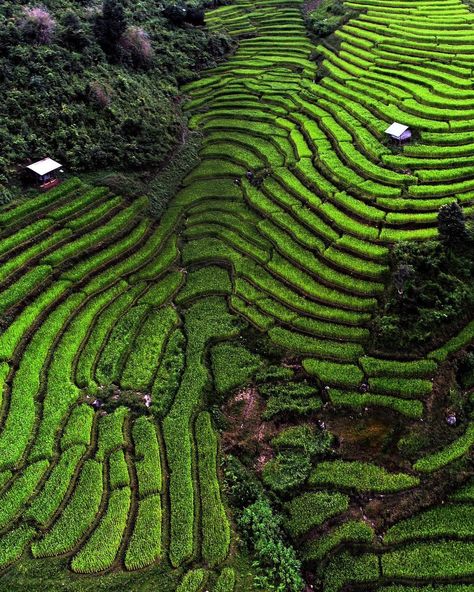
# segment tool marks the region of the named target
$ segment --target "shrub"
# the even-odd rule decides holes
[[[135,65],[142,66],[148,65],[153,56],[153,51],[149,35],[140,27],[133,26],[127,28],[120,39],[120,43],[125,52],[129,55]]]
[[[267,462],[264,467],[262,473],[263,482],[274,491],[279,493],[283,493],[302,485],[307,478],[311,468],[311,464],[309,456],[303,452],[292,450],[284,450],[277,453],[276,457]]]
[[[438,229],[441,240],[449,246],[462,246],[469,237],[466,227],[466,223],[463,211],[457,202],[453,201],[452,203],[441,206],[438,215]]]
[[[304,586],[303,580],[300,573],[301,566],[292,547],[285,544],[282,538],[280,521],[274,514],[267,500],[262,499],[255,502],[244,510],[238,524],[243,530],[254,552],[262,573],[258,578],[258,583],[262,588],[270,591],[285,590],[289,592],[301,592]]]
[[[45,8],[37,7],[23,7],[23,13],[24,15],[19,25],[20,30],[25,39],[30,42],[40,44],[47,44],[51,42],[56,26],[56,22]]]

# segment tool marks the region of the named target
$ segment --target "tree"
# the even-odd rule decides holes
[[[62,41],[64,42],[66,46],[76,50],[80,50],[87,46],[88,42],[87,36],[83,29],[81,21],[77,15],[72,11],[67,11],[62,21],[63,30],[61,36]]]
[[[99,43],[107,54],[112,57],[116,57],[120,50],[119,43],[127,28],[127,23],[123,7],[119,0],[104,0],[102,14],[98,16],[95,25],[95,33]]]
[[[438,215],[438,229],[441,241],[450,247],[458,246],[464,243],[468,238],[468,234],[464,214],[462,209],[457,202],[453,201],[440,207]]]

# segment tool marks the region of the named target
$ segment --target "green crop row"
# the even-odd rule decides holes
[[[48,250],[70,237],[71,233],[70,229],[61,229],[40,241],[35,243],[30,247],[13,257],[7,259],[4,263],[0,265],[0,282],[4,282],[10,274],[18,271],[33,259],[41,255]]]
[[[215,239],[207,239],[205,240],[193,241],[187,244],[184,251],[184,257],[185,263],[193,263],[200,260],[204,257],[210,259],[217,257],[230,261],[241,275],[277,300],[291,307],[315,317],[353,325],[362,323],[370,318],[368,313],[351,310],[344,310],[335,306],[336,297],[331,305],[321,304],[310,300],[287,285],[262,267],[247,259],[243,259],[240,255]],[[305,275],[297,284],[301,284],[303,293],[307,292],[305,286],[312,285],[312,280]],[[322,287],[318,285],[313,290],[318,294]],[[341,293],[336,294],[340,297]]]
[[[221,573],[218,577],[212,592],[234,592],[235,585],[236,581],[235,573],[234,569],[229,567],[224,567]]]
[[[51,219],[45,217],[44,219],[38,220],[27,226],[22,228],[13,234],[2,239],[0,246],[0,256],[2,256],[11,250],[19,246],[33,238],[37,239],[38,236],[51,227],[53,223]]]
[[[13,481],[8,489],[1,494],[0,499],[0,528],[4,528],[18,516],[26,503],[34,494],[37,486],[49,465],[48,461],[40,461],[30,465]]]
[[[137,474],[139,495],[142,498],[150,494],[161,492],[162,486],[162,478],[160,449],[155,426],[152,420],[143,416],[136,419],[132,428],[132,436],[134,445],[135,459],[135,465]]]
[[[86,404],[82,404],[74,407],[68,419],[61,438],[61,449],[64,450],[72,446],[80,445],[85,446],[89,446],[91,441],[92,429],[94,418],[94,411],[92,407]]]
[[[151,384],[167,338],[171,331],[179,323],[179,318],[175,310],[171,305],[158,310],[152,310],[145,319],[141,330],[133,343],[120,380],[121,386],[126,389],[134,389],[145,392]]]
[[[376,282],[369,280],[359,279],[333,269],[325,264],[323,260],[318,259],[304,248],[299,246],[290,236],[276,227],[267,220],[264,225],[259,225],[265,233],[274,243],[283,256],[293,261],[295,265],[303,267],[305,271],[335,287],[358,295],[367,296],[372,296],[379,293],[382,289],[382,285]],[[273,258],[268,267],[270,267],[276,258]],[[342,300],[345,296],[341,294]]]
[[[244,300],[256,306],[263,314],[271,316],[279,321],[312,334],[323,338],[359,341],[364,341],[369,337],[368,330],[362,327],[355,327],[301,315],[293,309],[294,303],[287,305],[285,297],[285,305],[279,298],[275,299],[245,279],[237,277],[235,281],[235,293]],[[345,311],[332,310],[335,322],[342,318],[342,323],[346,318]],[[306,301],[306,311],[316,312],[325,311],[325,307],[312,306]]]
[[[35,530],[30,526],[26,525],[22,525],[10,531],[0,537],[0,569],[4,570],[8,566],[20,558],[27,546],[35,535]]]
[[[166,345],[154,383],[152,387],[152,412],[159,417],[163,417],[170,408],[178,389],[182,370],[184,366],[184,346],[185,338],[182,330],[178,328],[171,335]]]
[[[105,385],[111,382],[118,383],[122,368],[123,362],[129,348],[143,321],[148,310],[148,305],[139,305],[128,310],[119,319],[110,334],[99,358],[96,368],[96,378],[99,384]]]
[[[23,308],[16,318],[0,336],[0,359],[5,360],[10,360],[23,337],[34,322],[48,306],[49,306],[63,294],[71,284],[67,282],[60,281],[53,284],[43,292],[30,304]]]
[[[359,360],[366,374],[373,377],[383,376],[396,377],[416,377],[423,378],[432,376],[436,372],[437,364],[432,360],[427,359],[405,362],[401,362],[393,360],[378,359],[366,356],[362,356]]]
[[[146,198],[139,200],[115,216],[109,221],[84,235],[67,243],[62,247],[42,259],[45,264],[57,265],[61,263],[66,259],[73,256],[76,257],[78,253],[88,249],[104,240],[108,239],[120,232],[128,226],[147,202]]]
[[[332,403],[336,406],[347,406],[359,409],[373,406],[380,407],[385,407],[413,419],[418,419],[422,417],[424,408],[420,401],[413,400],[368,393],[351,392],[347,393],[335,389],[331,389],[329,394]]]
[[[119,489],[120,488],[130,486],[130,476],[127,462],[123,449],[112,451],[109,458],[109,486],[111,490]]]
[[[117,196],[106,200],[95,207],[76,217],[76,216],[67,222],[66,226],[72,230],[77,231],[94,223],[110,213],[116,208],[123,204],[123,199]]]
[[[109,192],[108,188],[104,187],[95,187],[90,190],[77,196],[74,200],[69,201],[63,205],[56,208],[47,214],[53,219],[57,221],[78,213],[82,210],[101,198],[105,198]],[[83,227],[86,225],[82,225],[78,227]],[[77,220],[76,215],[74,220]],[[96,215],[95,219],[99,218]]]
[[[271,340],[277,345],[287,350],[307,355],[317,355],[326,358],[333,358],[343,360],[353,360],[358,358],[361,354],[363,350],[360,345],[352,343],[338,343],[334,341],[319,340],[312,337],[291,331],[278,327],[269,330],[268,334]]]
[[[428,357],[438,362],[442,362],[451,354],[457,351],[468,344],[474,337],[474,321],[472,321],[462,329],[459,334],[448,341],[440,348],[430,353]]]
[[[357,543],[369,544],[373,542],[374,536],[374,531],[367,523],[360,521],[348,521],[340,526],[319,538],[311,540],[304,548],[304,561],[319,562],[330,552],[343,543],[348,543],[352,544]]]
[[[129,570],[141,569],[154,563],[160,556],[162,551],[161,538],[161,526],[162,516],[160,495],[153,495],[140,501],[138,508],[138,512],[133,531],[128,546],[125,557],[125,567]]]
[[[449,498],[454,501],[466,502],[470,502],[474,501],[474,480],[470,480],[466,485],[455,491]]]
[[[124,427],[124,423],[129,411],[127,407],[118,407],[113,413],[103,416],[98,423],[98,440],[96,456],[97,460],[104,460],[112,451],[125,445]]]
[[[419,542],[409,544],[399,549],[388,552],[382,556],[382,575],[388,578],[407,578],[419,580],[425,580],[472,577],[474,573],[474,566],[472,560],[472,554],[474,550],[474,542],[446,541],[432,542]]]
[[[30,214],[36,213],[41,209],[46,207],[55,201],[66,197],[80,188],[85,187],[78,178],[72,178],[57,187],[43,194],[38,195],[37,197],[24,202],[17,206],[6,211],[0,215],[0,226],[6,226],[13,223]]]
[[[95,367],[103,346],[105,346],[106,339],[109,333],[144,288],[144,284],[139,284],[129,289],[128,284],[124,281],[120,281],[116,285],[115,297],[96,318],[91,331],[82,348],[76,364],[75,375],[76,384],[81,388],[87,387],[89,393],[95,393],[97,388],[94,378]]]
[[[358,366],[351,364],[341,364],[327,361],[312,359],[305,359],[303,362],[303,367],[309,374],[317,377],[319,381],[326,385],[336,385],[348,388],[358,388],[364,377],[363,373]]]
[[[348,583],[357,583],[361,585],[366,585],[372,581],[377,580],[379,576],[379,565],[377,555],[367,553],[355,556],[346,551],[335,556],[329,563],[324,571],[323,579],[325,592],[340,592]]]
[[[335,460],[333,461],[324,461],[319,463],[310,475],[309,482],[311,485],[322,486],[330,486],[354,489],[360,491],[387,493],[401,491],[415,486],[419,484],[419,478],[403,473],[390,473],[383,468],[374,464],[357,461],[351,461]]]
[[[336,492],[332,493],[326,492],[317,492],[315,493],[306,493],[292,499],[286,506],[289,516],[287,523],[287,527],[292,537],[297,537],[322,524],[330,518],[347,510],[349,506],[349,496]]]
[[[429,380],[414,378],[375,377],[368,380],[370,389],[376,393],[392,396],[399,396],[403,398],[423,398],[431,393],[432,387],[432,382]]]
[[[179,304],[197,297],[210,294],[229,294],[232,287],[228,272],[224,269],[220,267],[211,265],[212,266],[206,266],[195,271],[188,273],[185,286],[180,292],[175,301]]]
[[[439,537],[471,538],[474,532],[474,505],[448,504],[450,505],[442,505],[423,512],[415,516],[397,523],[388,530],[383,541],[387,543],[396,543],[403,542],[415,539],[423,539]]]
[[[58,555],[72,550],[88,530],[99,510],[103,491],[102,465],[92,460],[87,460],[83,466],[79,480],[71,497],[57,520],[49,531],[39,540],[34,542],[32,546],[33,557],[44,557]]]
[[[176,592],[201,592],[207,580],[208,575],[205,569],[199,568],[190,571],[186,573],[178,587]]]
[[[10,307],[21,302],[34,288],[41,284],[43,284],[51,273],[52,269],[50,266],[41,265],[33,268],[23,275],[14,283],[0,293],[0,313],[2,313]]]
[[[201,511],[201,525],[202,555],[207,564],[214,566],[220,564],[228,554],[230,543],[230,525],[221,499],[220,488],[217,473],[217,437],[212,425],[209,413],[201,412],[196,420],[195,429],[198,458],[198,470],[200,489]]]
[[[433,472],[447,465],[467,453],[474,444],[474,423],[470,423],[467,428],[464,434],[456,440],[439,451],[421,458],[413,465],[415,470],[423,472]]]
[[[82,445],[78,445],[69,448],[63,452],[38,494],[37,494],[24,514],[25,518],[33,520],[42,527],[45,527],[50,521],[65,497],[74,474],[80,463],[81,459],[86,451],[86,447]]]
[[[148,286],[145,292],[137,302],[141,304],[149,304],[150,306],[159,307],[163,306],[177,291],[183,282],[184,276],[180,271],[170,271],[167,275]]]
[[[58,342],[48,371],[46,387],[42,410],[42,417],[31,453],[32,458],[52,457],[54,450],[56,437],[65,418],[72,405],[79,399],[80,392],[72,377],[76,355],[88,333],[89,328],[103,308],[115,297],[121,288],[116,284],[106,291],[102,292],[87,300],[75,315]],[[75,294],[69,298],[74,299]]]
[[[262,365],[262,361],[261,357],[248,351],[246,348],[238,344],[228,343],[214,345],[211,352],[212,369],[216,391],[222,395],[240,386],[244,386],[252,376]]]
[[[85,276],[104,266],[105,264],[110,263],[124,252],[134,248],[143,239],[150,227],[150,222],[147,218],[140,221],[137,225],[120,240],[115,240],[109,245],[90,256],[83,259],[70,268],[62,274],[62,278],[77,282],[82,280]],[[107,275],[107,268],[104,273]],[[117,276],[113,278],[115,280]]]
[[[131,501],[131,493],[130,488],[126,488],[115,490],[110,494],[106,511],[97,527],[80,551],[73,558],[71,564],[72,570],[79,573],[92,573],[102,571],[111,567],[117,555],[126,525]]]
[[[3,452],[0,462],[1,467],[12,467],[16,465],[24,453],[31,436],[36,417],[36,409],[35,405],[41,382],[43,369],[52,344],[66,321],[81,303],[84,297],[83,293],[77,293],[65,301],[53,311],[34,334],[24,351],[18,368],[12,382],[9,411],[5,423],[4,429],[0,437],[0,447]]]
[[[207,343],[212,339],[223,339],[233,337],[238,331],[233,318],[229,313],[224,299],[217,297],[209,297],[194,304],[186,311],[185,318],[188,335],[186,354],[186,366],[181,383],[170,411],[163,421],[163,428],[170,476],[169,485],[171,508],[171,526],[170,559],[173,566],[177,566],[192,555],[194,548],[194,492],[192,476],[192,460],[190,434],[190,420],[195,408],[199,403],[209,379],[207,371],[202,362],[202,353]]]

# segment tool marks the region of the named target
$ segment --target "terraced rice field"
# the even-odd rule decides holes
[[[438,207],[455,200],[472,213],[474,196],[473,90],[474,16],[460,0],[369,0],[345,3],[360,13],[336,33],[341,42],[338,52],[321,45],[326,75],[315,83],[314,46],[306,36],[299,1],[262,0],[254,3],[238,1],[209,13],[209,24],[241,38],[236,54],[186,89],[192,126],[203,131],[202,162],[191,173],[159,222],[147,215],[147,199],[128,201],[73,179],[51,192],[0,210],[0,305],[3,331],[0,335],[1,428],[0,437],[0,568],[6,569],[26,553],[38,558],[67,556],[70,570],[83,574],[101,574],[113,570],[138,570],[161,562],[171,569],[190,569],[178,588],[182,592],[210,589],[222,592],[244,589],[231,568],[236,545],[218,474],[218,436],[209,410],[218,377],[208,363],[211,344],[236,339],[248,324],[301,365],[310,382],[329,386],[323,401],[314,389],[310,407],[314,414],[325,404],[335,410],[372,408],[391,411],[411,423],[425,419],[430,412],[433,378],[446,358],[473,341],[474,323],[422,360],[386,360],[367,354],[368,325],[386,282],[388,246],[398,240],[435,238]],[[473,487],[465,484],[437,507],[425,508],[381,534],[360,510],[360,499],[370,496],[384,507],[445,477],[452,462],[469,453],[474,437],[472,422],[454,443],[408,466],[394,466],[391,472],[374,463],[338,457],[315,464],[302,493],[287,499],[288,529],[306,565],[322,582],[323,592],[337,592],[347,585],[384,592],[426,591],[467,592],[474,590]],[[418,130],[420,140],[395,154],[384,141],[384,129],[396,119]],[[250,169],[262,184],[251,183],[246,174]],[[93,405],[106,400],[106,411]]]

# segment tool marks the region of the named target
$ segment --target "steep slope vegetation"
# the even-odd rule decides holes
[[[218,470],[215,419],[223,396],[250,381],[250,390],[236,392],[249,410],[259,396],[262,414],[252,440],[273,450],[259,465],[266,491],[286,516],[285,529],[304,560],[307,580],[330,592],[352,585],[406,592],[413,585],[454,582],[460,585],[446,590],[470,590],[473,575],[470,467],[465,461],[474,439],[468,397],[462,392],[458,425],[448,435],[443,429],[452,356],[473,342],[474,322],[423,359],[385,359],[368,350],[369,323],[386,284],[388,251],[392,241],[435,238],[438,206],[457,199],[469,214],[472,184],[469,174],[472,83],[469,56],[473,46],[473,17],[459,0],[347,3],[362,13],[336,33],[343,40],[338,52],[321,46],[326,76],[315,82],[317,65],[311,58],[314,47],[306,36],[299,1],[264,0],[219,8],[208,16],[211,26],[241,37],[238,51],[226,62],[186,88],[192,125],[205,133],[200,164],[193,170],[159,222],[146,215],[146,199],[131,202],[73,180],[50,193],[1,209],[0,300],[5,319],[0,341],[2,391],[0,561],[4,569],[30,549],[34,557],[68,556],[72,571],[84,574],[137,569],[159,563],[180,574],[190,567],[178,590],[233,590],[236,548]],[[396,155],[385,142],[383,130],[396,118],[419,130],[420,140]],[[352,446],[345,443],[366,420],[382,418],[390,427],[391,446],[372,446],[373,430]],[[282,557],[266,557],[256,545],[253,550],[269,590],[285,577]],[[427,425],[433,439],[404,457],[396,446]],[[323,438],[320,420],[341,439],[339,450]],[[236,515],[244,525],[254,499],[243,499]],[[251,412],[238,418],[237,433],[245,433]],[[236,590],[248,590],[248,580],[237,570]],[[299,579],[285,587],[297,591]]]

